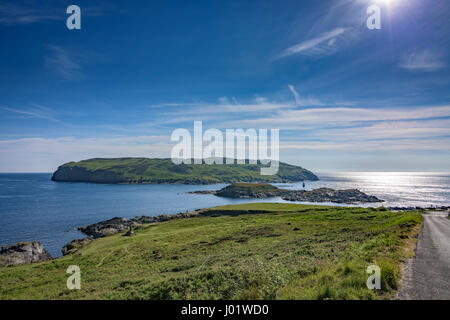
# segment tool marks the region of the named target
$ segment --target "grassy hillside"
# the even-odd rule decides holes
[[[235,164],[231,165],[208,165],[204,164],[200,165],[176,165],[169,159],[127,158],[122,158],[104,159],[99,158],[75,162],[71,162],[60,166],[51,178],[56,181],[67,181],[109,183],[178,183],[195,184],[244,182],[287,182],[309,180],[317,180],[318,178],[312,172],[297,166],[281,163],[277,175],[269,176],[264,176],[260,175],[261,164],[254,165],[248,164],[239,165]]]
[[[76,253],[56,260],[37,264],[0,268],[0,299],[236,299],[370,299],[391,298],[398,287],[401,260],[412,254],[414,241],[413,235],[418,232],[422,218],[419,213],[394,213],[381,209],[352,208],[259,203],[234,206],[224,206],[205,211],[202,216],[143,226],[131,237],[125,237],[121,234],[99,239],[91,243]],[[382,290],[372,291],[366,288],[366,267],[372,264],[380,265],[382,273]],[[73,291],[66,289],[66,268],[70,265],[79,265],[82,277],[81,290]]]

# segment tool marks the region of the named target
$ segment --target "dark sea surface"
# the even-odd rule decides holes
[[[0,245],[7,245],[22,241],[40,241],[54,258],[60,255],[62,246],[74,239],[85,237],[75,228],[115,217],[134,217],[140,215],[154,216],[160,214],[170,214],[226,204],[236,204],[250,202],[286,202],[279,198],[261,199],[228,199],[210,195],[188,194],[189,191],[221,189],[224,185],[119,185],[51,182],[51,174],[22,174],[0,174]],[[385,200],[384,206],[415,206],[450,205],[450,173],[344,173],[336,173],[318,174],[321,180],[316,182],[306,182],[306,190],[321,187],[328,187],[336,189],[356,188]],[[294,189],[302,189],[302,183],[276,185],[280,187]],[[369,204],[377,207],[381,204]]]

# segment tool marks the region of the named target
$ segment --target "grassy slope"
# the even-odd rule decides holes
[[[327,207],[290,204],[248,204],[212,208],[223,215],[183,219],[141,227],[134,237],[113,236],[96,240],[74,255],[48,262],[4,268],[0,268],[0,299],[22,298],[27,299],[203,299],[233,299],[237,298],[252,299],[375,299],[392,297],[398,285],[401,260],[412,254],[413,233],[417,233],[422,219],[419,213],[393,213],[376,209]],[[366,266],[377,263],[381,268],[383,289],[375,292],[366,288]],[[66,290],[66,268],[73,264],[80,266],[82,274],[82,289],[78,291]],[[239,210],[248,214],[233,216],[233,210]],[[257,214],[259,209],[273,212]]]
[[[317,178],[312,172],[297,166],[281,163],[277,175],[271,176],[260,176],[260,169],[261,165],[252,165],[248,164],[238,165],[205,165],[174,165],[170,159],[124,158],[116,158],[114,159],[91,159],[78,162],[70,162],[60,167],[57,172],[62,173],[64,169],[68,169],[68,174],[73,177],[77,175],[74,169],[88,170],[87,171],[94,182],[104,182],[104,180],[139,183],[146,182],[151,182],[155,183],[168,182],[208,183],[246,181],[246,182],[257,181],[271,182],[288,181],[317,180]]]

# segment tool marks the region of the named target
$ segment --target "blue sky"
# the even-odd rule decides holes
[[[193,130],[193,120],[202,120],[204,128],[280,128],[280,161],[299,164],[315,171],[450,171],[450,85],[449,58],[450,2],[442,0],[224,1],[7,1],[0,2],[0,172],[18,172],[51,171],[64,162],[94,157],[138,156],[151,157],[169,157],[173,145],[170,141],[171,132],[178,127]],[[82,15],[82,30],[66,29],[66,7],[72,4],[80,5]],[[370,30],[366,28],[367,7],[375,3],[381,7],[381,30]]]

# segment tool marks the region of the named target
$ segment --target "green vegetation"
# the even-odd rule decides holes
[[[211,165],[204,164],[200,165],[184,165],[186,164],[176,165],[169,159],[127,158],[104,159],[99,158],[75,162],[71,162],[60,166],[53,176],[51,180],[60,181],[83,182],[112,183],[174,183],[197,184],[227,183],[240,182],[287,182],[309,180],[317,180],[318,178],[311,172],[298,166],[280,163],[278,174],[271,176],[264,176],[260,175],[261,164],[241,164],[219,165],[215,164]]]
[[[288,191],[286,190],[280,189],[270,184],[264,183],[235,183],[230,185],[223,188],[214,194],[225,197],[240,198],[262,198],[269,197],[278,196]]]
[[[235,190],[241,190],[245,191],[248,189],[250,189],[256,192],[269,192],[282,190],[270,184],[266,183],[235,183],[231,185],[226,188],[231,188]]]
[[[93,241],[74,254],[56,260],[34,264],[0,268],[0,299],[383,299],[392,297],[399,285],[401,262],[412,254],[415,240],[414,236],[418,231],[423,217],[417,212],[394,213],[385,209],[355,208],[258,203],[233,206],[216,207],[202,212],[200,216],[143,226],[137,229],[135,236],[127,237],[119,234]],[[382,290],[372,291],[366,288],[366,267],[372,264],[380,265],[382,274]],[[70,265],[77,265],[81,268],[82,290],[69,291],[66,287],[66,268]]]

